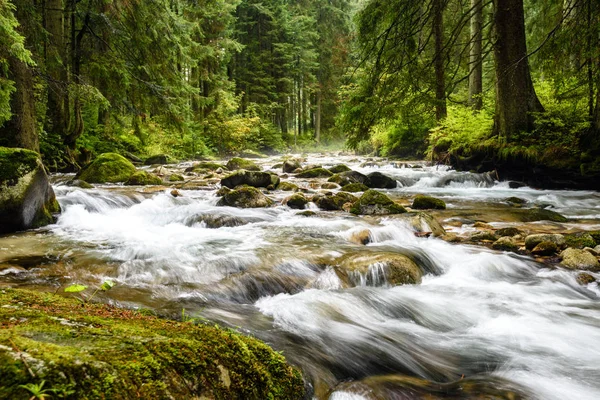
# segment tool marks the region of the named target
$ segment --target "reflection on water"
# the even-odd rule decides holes
[[[184,196],[175,198],[166,190],[149,195],[130,188],[109,187],[86,190],[60,185],[54,188],[64,211],[57,223],[46,230],[0,237],[0,284],[52,290],[76,281],[96,285],[109,277],[119,284],[102,300],[153,308],[164,315],[178,315],[183,307],[187,313],[236,327],[269,342],[305,371],[319,398],[339,399],[404,398],[399,393],[420,393],[414,385],[407,389],[405,376],[449,384],[446,394],[474,386],[470,382],[484,382],[482,392],[505,384],[527,397],[543,399],[599,399],[600,391],[600,293],[596,284],[579,286],[572,271],[543,268],[530,259],[469,246],[452,245],[435,238],[416,238],[410,224],[403,217],[359,218],[343,213],[322,212],[309,219],[284,206],[254,210],[217,207],[214,190],[184,191]],[[361,161],[317,156],[306,161],[330,166],[344,162],[363,174],[379,170],[397,179],[403,185],[386,193],[407,203],[415,193],[431,193],[444,199],[451,207],[446,216],[472,209],[491,216],[488,222],[511,220],[505,198],[516,195],[532,204],[542,204],[573,218],[585,216],[593,227],[600,218],[600,197],[597,192],[569,191],[540,191],[529,188],[510,189],[507,183],[496,183],[490,176],[455,172],[444,168],[383,164],[360,168]],[[334,262],[341,255],[363,251],[400,253],[416,262],[425,275],[420,285],[390,286],[386,280],[386,267],[373,264],[366,274],[350,274],[351,286],[339,275]],[[366,247],[351,243],[351,236],[368,228],[372,242]],[[287,194],[278,192],[273,197],[280,200]],[[300,187],[309,183],[293,179]],[[351,380],[353,385],[334,387]],[[265,167],[276,161],[264,160]]]

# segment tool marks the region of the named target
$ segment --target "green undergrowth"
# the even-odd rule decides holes
[[[135,311],[97,304],[85,304],[50,294],[11,289],[0,290],[0,366],[0,399],[23,399],[31,397],[31,390],[39,388],[53,398],[82,399],[127,399],[136,398],[159,399],[186,398],[215,399],[301,399],[304,395],[304,384],[299,372],[286,364],[285,358],[260,341],[240,334],[234,331],[211,326],[161,319]]]

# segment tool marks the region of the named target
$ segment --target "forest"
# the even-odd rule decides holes
[[[512,166],[543,165],[553,174],[595,175],[599,172],[597,138],[600,131],[600,5],[592,0],[449,0],[407,1],[324,0],[306,1],[262,0],[149,1],[53,0],[2,0],[0,4],[0,144],[40,151],[48,168],[57,171],[75,171],[97,155],[110,150],[140,158],[165,153],[176,159],[194,159],[247,152],[277,153],[293,148],[347,147],[363,154],[430,159],[472,170],[491,169],[503,164],[510,176]]]

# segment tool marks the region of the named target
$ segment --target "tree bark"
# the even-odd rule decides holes
[[[317,143],[320,143],[321,133],[321,124],[322,102],[322,93],[320,88],[317,92],[316,97],[317,95],[316,103],[315,128],[315,139]]]
[[[68,68],[67,51],[65,37],[65,13],[63,0],[46,0],[45,27],[48,33],[48,40],[46,50],[46,63],[48,75],[48,104],[47,109],[49,126],[46,126],[46,130],[64,137],[68,133],[69,117],[68,76]]]
[[[523,131],[527,132],[533,130],[534,117],[532,113],[545,111],[534,90],[528,62],[524,17],[523,0],[494,0],[494,20],[495,38],[494,49],[496,84],[496,108],[494,124],[494,132],[508,141],[517,133]]]
[[[483,37],[482,33],[483,17],[483,0],[471,0],[470,37],[470,50],[469,73],[469,102],[474,110],[481,110],[483,105],[482,93],[483,89],[482,56],[482,41]]]
[[[434,62],[436,86],[436,120],[439,121],[447,117],[446,94],[445,76],[444,63],[444,24],[443,22],[444,0],[434,0],[433,7],[433,11],[434,15],[433,20],[433,30],[435,45],[435,58]]]

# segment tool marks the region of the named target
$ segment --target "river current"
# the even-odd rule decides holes
[[[181,197],[173,197],[168,187],[151,190],[104,184],[87,190],[67,185],[68,176],[53,177],[55,191],[63,211],[56,224],[43,229],[0,237],[0,285],[55,291],[74,282],[95,286],[110,278],[117,286],[97,299],[124,306],[149,308],[162,315],[215,322],[258,337],[284,353],[288,361],[302,369],[316,399],[346,400],[414,398],[390,388],[396,382],[419,377],[419,381],[450,385],[467,379],[533,399],[600,399],[600,290],[596,282],[581,286],[576,280],[577,272],[551,266],[526,256],[490,250],[484,247],[449,243],[434,237],[418,237],[406,219],[391,217],[357,217],[344,212],[324,212],[309,204],[316,215],[309,218],[279,203],[291,193],[275,191],[268,195],[280,205],[262,209],[241,209],[217,206],[216,184],[194,190],[181,190]],[[508,182],[498,182],[490,175],[451,171],[446,167],[361,159],[345,156],[310,155],[305,163],[327,167],[342,163],[362,173],[379,171],[399,181],[399,188],[382,191],[407,205],[418,192],[444,199],[449,208],[435,215],[448,230],[460,234],[474,229],[473,222],[480,219],[497,227],[513,226],[526,229],[528,224],[516,221],[504,199],[513,195],[567,216],[569,223],[529,223],[534,230],[600,229],[600,193],[591,191],[554,191],[526,188],[510,189]],[[373,265],[366,274],[352,276],[353,285],[347,286],[332,268],[333,260],[348,253],[388,251],[410,256],[425,273],[422,284],[391,286],[380,266]],[[365,246],[350,241],[354,233],[369,229],[371,242]],[[311,181],[291,177],[284,179],[311,190]],[[277,157],[258,161],[266,171],[279,161]],[[172,166],[180,171],[191,164]],[[471,398],[466,394],[448,398]]]

